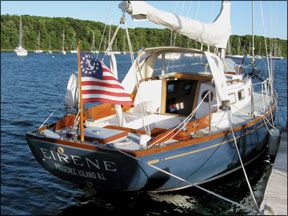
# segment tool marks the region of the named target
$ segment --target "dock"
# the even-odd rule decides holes
[[[282,132],[280,142],[279,148],[273,165],[272,170],[267,183],[265,192],[264,197],[261,204],[260,209],[262,215],[287,215],[287,132]]]

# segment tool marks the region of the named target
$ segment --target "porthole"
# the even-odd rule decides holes
[[[244,90],[240,90],[239,92],[238,90],[238,99],[239,101],[244,99],[245,97],[245,91]]]

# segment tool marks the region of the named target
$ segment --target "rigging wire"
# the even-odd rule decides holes
[[[140,80],[138,79],[141,79],[141,71],[142,67],[140,69],[138,62],[136,62],[134,60],[134,55],[133,48],[130,37],[129,33],[128,28],[125,21],[125,12],[123,12],[123,15],[121,19],[120,23],[124,24],[126,33],[130,56],[132,64],[133,66],[134,62],[135,62],[136,70],[135,77],[136,75],[136,87],[139,94],[140,100],[141,102],[142,100],[142,95],[140,87]],[[140,106],[142,118],[142,123],[144,128],[147,135],[150,135],[151,133],[150,127],[145,121],[145,116],[147,116],[147,113],[144,107],[144,103],[140,103]],[[145,65],[141,65],[143,66]]]
[[[242,208],[243,209],[254,212],[258,212],[253,209],[252,209],[234,201],[216,193],[205,188],[201,186],[199,186],[196,182],[196,184],[182,178],[169,172],[158,167],[143,161],[121,150],[111,146],[110,147],[114,149],[113,150],[117,151],[122,154],[135,160],[143,164],[148,166],[161,172],[168,176],[172,177],[181,181],[187,184],[187,186],[191,186],[195,187],[212,195],[228,202]]]
[[[98,58],[102,44],[106,30],[107,24],[106,25],[108,18],[109,16],[110,18],[111,9],[112,5],[112,1],[110,1],[110,5],[108,11],[105,21],[104,28],[101,38],[98,50],[99,52],[96,56],[96,58]]]
[[[60,106],[60,105],[64,103],[63,99],[57,106],[54,110],[47,118],[41,125],[39,128],[42,128],[43,126],[50,118]]]
[[[260,209],[259,208],[256,200],[252,189],[248,178],[245,170],[244,165],[242,161],[242,159],[239,151],[237,142],[235,134],[233,129],[232,120],[232,113],[231,108],[227,111],[228,113],[229,119],[230,129],[232,133],[233,139],[237,153],[242,169],[248,186],[252,197],[256,208],[258,213],[260,213]]]
[[[211,91],[208,91],[205,95],[201,101],[193,111],[176,127],[164,136],[162,137],[158,140],[159,144],[161,144],[160,141],[167,137],[175,131],[177,132],[166,141],[167,142],[174,138],[179,132],[185,128],[188,123],[192,118],[198,110],[204,100],[208,95]],[[179,130],[177,131],[176,131],[177,129]],[[181,128],[179,129],[177,128]]]

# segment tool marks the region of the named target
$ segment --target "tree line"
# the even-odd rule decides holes
[[[75,41],[81,40],[81,50],[88,51],[92,49],[93,33],[95,41],[95,49],[102,51],[106,49],[108,45],[108,40],[116,29],[115,25],[111,25],[111,33],[109,37],[109,26],[105,27],[105,23],[69,18],[62,18],[58,17],[54,18],[36,16],[22,15],[23,31],[23,41],[24,47],[28,50],[34,50],[38,48],[38,35],[40,31],[40,48],[44,50],[50,49],[54,51],[60,51],[62,48],[62,38],[63,30],[65,33],[65,42],[64,46],[65,50],[70,50],[75,49]],[[141,47],[170,46],[171,31],[167,29],[143,28],[128,29],[133,47],[133,51],[138,51]],[[10,50],[14,50],[19,42],[19,21],[20,17],[16,15],[1,15],[1,51]],[[283,40],[278,38],[265,38],[262,36],[255,36],[255,55],[266,55],[265,43],[267,46],[267,51],[274,56],[282,56],[287,57],[287,40]],[[231,54],[252,54],[252,35],[247,35],[243,36],[231,35],[229,41],[226,53]],[[113,46],[113,50],[124,51],[128,51],[128,47],[125,30],[120,28]],[[200,49],[201,44],[184,36],[174,34],[175,46],[195,48]],[[208,47],[204,45],[203,48],[205,51]],[[101,37],[103,39],[100,47]],[[104,37],[102,35],[105,28]]]

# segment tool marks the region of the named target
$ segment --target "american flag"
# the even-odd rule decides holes
[[[127,92],[124,89],[114,75],[106,65],[102,62],[88,55],[82,55],[81,58],[82,82],[82,99],[83,103],[98,102],[103,102],[122,105],[132,105],[133,103],[131,98]]]

